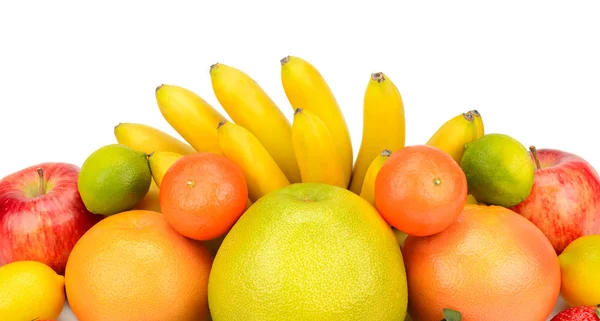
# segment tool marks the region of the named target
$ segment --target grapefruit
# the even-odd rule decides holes
[[[209,320],[209,314],[207,296],[207,284],[213,255],[197,241],[187,238],[175,231],[158,212],[132,210],[107,217],[83,235],[73,249],[67,263],[65,277],[66,294],[72,310],[79,321],[97,321],[112,320],[127,321],[150,320],[173,321],[194,321]]]
[[[408,281],[409,305],[409,315],[416,321],[438,321],[443,319],[443,309],[451,309],[461,312],[463,320],[506,321],[543,321],[549,316],[559,295],[561,278],[559,261],[550,242],[536,226],[522,216],[504,207],[467,204],[456,222],[447,229],[435,235],[424,237],[409,236],[406,240],[403,249]]]
[[[224,239],[216,255],[209,281],[209,305],[214,321],[242,320],[247,321],[341,320],[348,321],[391,320],[403,321],[406,315],[407,299],[407,286],[402,254],[393,232],[371,204],[347,189],[320,183],[297,183],[267,194],[257,201],[243,214]]]

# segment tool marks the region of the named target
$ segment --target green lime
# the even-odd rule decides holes
[[[497,205],[507,207],[515,206],[524,200],[530,193],[533,186],[535,167],[528,150],[517,140],[507,135],[494,133],[485,135],[477,140],[467,143],[460,164],[467,178],[469,194],[473,195],[478,201],[489,205]]]
[[[152,178],[147,156],[144,152],[135,151],[122,144],[111,144],[100,148],[88,156],[81,168],[78,180],[78,187],[83,202],[88,210],[93,213],[103,215],[111,215],[132,209],[143,199],[149,190]]]

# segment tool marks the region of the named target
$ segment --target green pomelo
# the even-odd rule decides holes
[[[507,207],[511,207],[520,203],[530,194],[534,180],[535,166],[527,149],[517,140],[507,135],[501,134],[488,134],[465,145],[465,150],[461,160],[460,165],[466,175],[469,192],[478,201],[490,205],[497,205]]]
[[[144,152],[135,151],[122,144],[110,144],[102,147],[90,154],[81,167],[78,179],[78,187],[83,202],[88,210],[94,214],[111,215],[132,209],[143,199],[149,190],[152,178],[147,156]]]
[[[209,279],[208,292],[210,309],[214,321],[242,320],[247,321],[329,321],[333,320],[356,321],[384,320],[402,321],[406,318],[407,300],[407,284],[403,259],[398,243],[392,230],[370,204],[349,190],[330,185],[314,183],[293,184],[264,196],[251,206],[240,218],[226,236],[216,255]]]

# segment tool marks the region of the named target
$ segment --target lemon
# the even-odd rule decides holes
[[[569,306],[594,306],[600,303],[600,264],[600,235],[586,235],[578,238],[568,245],[559,256],[562,283],[561,290],[563,297]]]
[[[110,144],[102,147],[92,153],[84,162],[79,173],[78,186],[82,200],[88,210],[94,214],[111,215],[132,209],[141,202],[149,191],[152,179],[148,158],[145,153],[133,150],[123,144]]]
[[[478,139],[467,143],[461,160],[460,165],[466,175],[469,192],[477,201],[490,205],[499,205],[505,207],[512,207],[522,202],[530,193],[533,186],[535,167],[528,150],[517,140],[507,135],[494,133],[485,135]]]
[[[34,261],[17,261],[0,267],[0,320],[28,321],[36,319],[43,320],[56,320],[62,311],[65,300],[64,287],[64,277],[58,274],[48,266],[42,263]]]

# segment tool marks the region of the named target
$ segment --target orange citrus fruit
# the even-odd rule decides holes
[[[414,320],[425,321],[438,321],[443,319],[442,311],[446,308],[461,312],[463,320],[503,321],[507,320],[520,321],[545,320],[552,311],[560,291],[561,278],[559,262],[552,245],[542,232],[532,223],[519,214],[500,206],[487,206],[470,204],[465,206],[457,221],[445,230],[437,234],[424,237],[408,236],[403,247],[403,251],[408,281],[409,313]]]
[[[462,210],[467,198],[467,184],[466,177],[459,165],[449,154],[435,147],[423,145],[405,147],[393,153],[380,169],[375,182],[375,200],[376,206],[383,218],[392,226],[408,235],[425,236],[441,232],[454,222]]]
[[[208,305],[207,287],[213,256],[200,242],[187,238],[175,231],[157,211],[133,210],[107,217],[84,234],[74,247],[67,262],[65,277],[66,294],[71,308],[79,321],[132,320],[189,321],[210,320]]]
[[[184,156],[176,161],[167,171],[162,180],[160,190],[160,206],[163,214],[168,223],[177,231],[187,237],[198,240],[211,240],[224,235],[244,212],[248,201],[248,188],[242,171],[238,165],[223,156],[211,153],[195,153]]]

